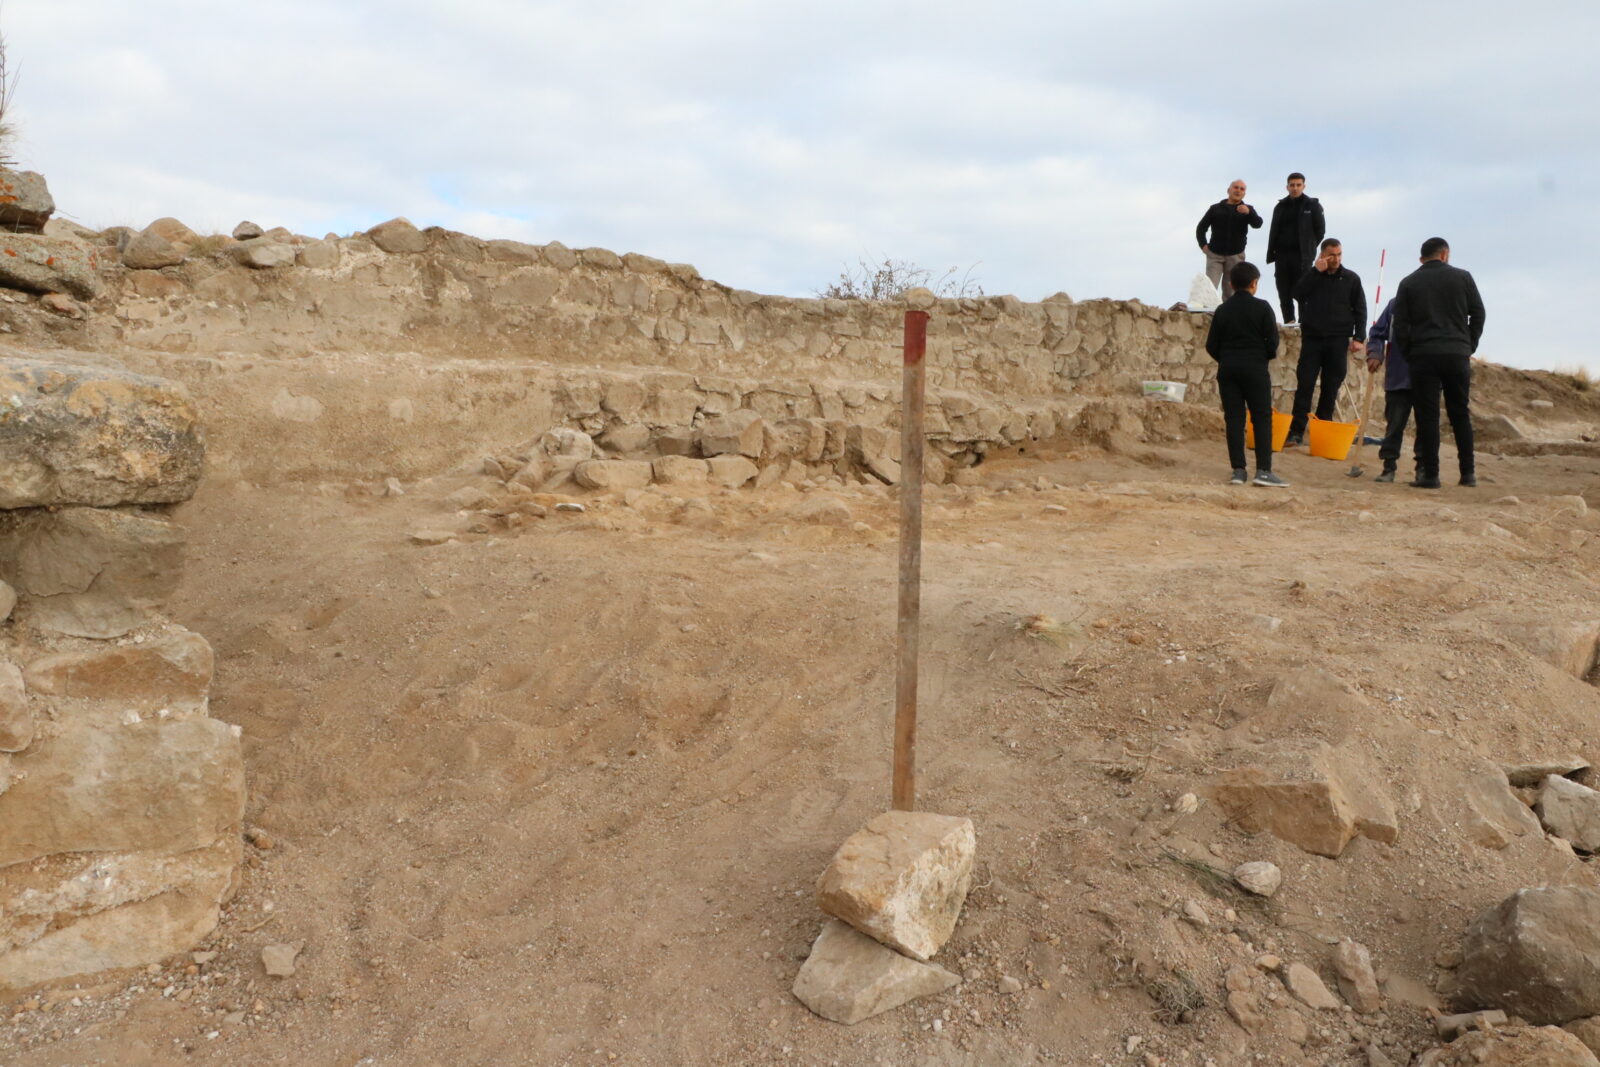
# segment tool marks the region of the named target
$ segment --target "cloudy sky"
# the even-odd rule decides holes
[[[19,164],[45,173],[62,213],[97,227],[176,215],[197,229],[227,231],[243,217],[313,235],[354,232],[396,215],[481,235],[652,253],[741,288],[807,296],[857,259],[890,257],[970,274],[990,294],[1134,297],[1164,305],[1183,298],[1201,260],[1192,229],[1235,176],[1266,215],[1291,169],[1304,170],[1371,296],[1380,248],[1391,250],[1386,294],[1414,263],[1420,240],[1439,233],[1478,280],[1489,310],[1484,356],[1523,366],[1600,365],[1586,312],[1599,289],[1600,198],[1589,188],[1600,160],[1600,2],[1552,0],[1514,6],[1470,0],[1257,5],[997,0],[988,4],[702,0],[274,0],[3,0],[0,16],[14,72]]]

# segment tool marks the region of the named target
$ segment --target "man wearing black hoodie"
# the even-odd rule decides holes
[[[1326,227],[1323,209],[1318,199],[1304,194],[1306,181],[1303,174],[1294,171],[1287,178],[1287,196],[1279,200],[1274,208],[1268,234],[1266,262],[1275,264],[1275,281],[1283,323],[1288,324],[1298,322],[1292,290],[1309,266],[1316,248],[1325,235]]]
[[[1417,476],[1413,488],[1439,489],[1440,399],[1442,394],[1456,443],[1461,486],[1476,486],[1473,430],[1470,415],[1471,359],[1477,348],[1484,328],[1485,308],[1471,273],[1449,265],[1450,249],[1445,239],[1434,236],[1421,245],[1421,267],[1399,283],[1394,301],[1393,336],[1405,350],[1410,364],[1415,418]]]
[[[1206,351],[1218,362],[1217,382],[1225,418],[1225,434],[1232,470],[1230,484],[1241,485],[1247,482],[1245,431],[1247,414],[1255,435],[1256,471],[1254,485],[1268,487],[1286,487],[1288,483],[1272,471],[1272,402],[1269,363],[1276,355],[1280,337],[1269,303],[1254,296],[1261,272],[1252,264],[1243,261],[1230,268],[1231,295],[1213,314],[1206,340]]]
[[[1359,276],[1342,266],[1342,246],[1336,238],[1325,238],[1321,244],[1319,257],[1296,285],[1294,295],[1302,311],[1302,343],[1297,369],[1297,385],[1287,446],[1303,444],[1319,380],[1322,392],[1315,405],[1316,417],[1325,421],[1335,416],[1338,397],[1348,371],[1350,354],[1363,350],[1367,324],[1364,292]]]

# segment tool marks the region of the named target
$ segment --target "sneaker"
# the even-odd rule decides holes
[[[1288,487],[1289,483],[1274,472],[1270,470],[1266,471],[1258,471],[1253,480],[1253,485],[1268,487]]]
[[[1290,321],[1283,324],[1286,329],[1292,329],[1296,330],[1300,329],[1300,325],[1298,321]]]
[[[1300,446],[1305,443],[1305,434],[1302,432],[1292,432],[1286,437],[1283,448],[1287,448]]]
[[[1477,487],[1478,483],[1476,478],[1475,473],[1466,473],[1461,475],[1459,485],[1465,487]]]
[[[1228,485],[1244,485],[1248,480],[1248,471],[1243,468],[1233,469]]]
[[[1419,473],[1412,482],[1409,483],[1410,487],[1422,489],[1441,489],[1441,482],[1437,476],[1428,476]]]
[[[1393,469],[1385,469],[1379,475],[1375,477],[1374,481],[1378,483],[1393,483],[1396,479],[1396,471]]]

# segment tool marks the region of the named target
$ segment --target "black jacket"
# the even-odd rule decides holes
[[[1278,201],[1274,208],[1268,234],[1266,262],[1271,263],[1286,253],[1297,249],[1302,266],[1312,261],[1326,232],[1325,218],[1322,206],[1316,198],[1303,194],[1297,198],[1286,196]]]
[[[1203,247],[1209,245],[1211,252],[1223,256],[1243,254],[1248,234],[1247,228],[1261,228],[1263,220],[1253,207],[1249,207],[1248,215],[1239,213],[1236,206],[1224,199],[1208,208],[1197,226],[1196,233],[1197,243]],[[1206,234],[1210,229],[1209,240]]]
[[[1341,266],[1336,270],[1324,273],[1313,268],[1307,271],[1295,285],[1292,296],[1300,305],[1300,319],[1302,331],[1306,336],[1353,338],[1364,342],[1367,328],[1364,290],[1358,275]]]
[[[1250,362],[1264,363],[1275,358],[1279,343],[1279,333],[1271,304],[1243,290],[1236,290],[1213,314],[1205,344],[1207,352],[1219,363],[1238,364]]]
[[[1484,326],[1484,306],[1471,273],[1438,260],[1429,260],[1399,283],[1394,303],[1393,339],[1402,346],[1412,361],[1421,356],[1470,356],[1476,352]]]

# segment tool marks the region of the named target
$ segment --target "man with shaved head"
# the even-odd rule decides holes
[[[1196,237],[1206,260],[1206,275],[1214,286],[1220,282],[1224,300],[1232,295],[1233,287],[1228,273],[1234,265],[1243,261],[1249,228],[1261,228],[1263,219],[1252,206],[1243,201],[1247,187],[1243,179],[1236,179],[1229,185],[1226,198],[1209,207],[1197,226]]]

